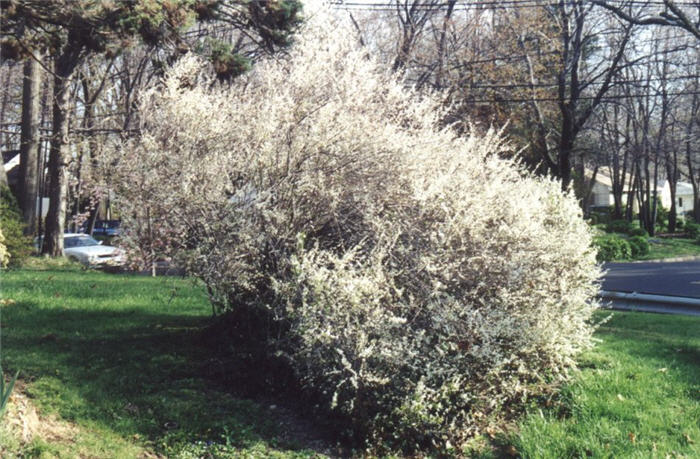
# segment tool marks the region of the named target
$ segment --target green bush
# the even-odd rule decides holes
[[[629,234],[633,227],[632,223],[626,220],[612,220],[606,227],[606,232],[611,233],[620,233]]]
[[[656,222],[658,226],[664,227],[668,227],[668,222],[669,210],[664,207],[658,199],[657,201],[656,218]]]
[[[636,227],[634,227],[629,230],[627,234],[631,236],[637,236],[645,238],[649,236],[646,230],[642,228]]]
[[[30,238],[23,234],[25,226],[16,199],[7,186],[0,186],[0,229],[5,239],[4,244],[10,257],[9,266],[17,266],[26,258],[31,254],[33,250]]]
[[[631,253],[633,257],[635,257],[648,254],[650,249],[650,245],[646,238],[641,236],[633,236],[627,240],[631,248]]]
[[[591,208],[590,213],[590,220],[592,225],[601,224],[609,224],[612,212],[612,207],[604,207],[600,206],[598,207]]]
[[[595,238],[593,242],[594,247],[598,250],[596,259],[600,262],[627,259],[631,258],[632,254],[632,249],[630,243],[626,240],[616,236],[606,236]]]
[[[685,231],[689,238],[693,239],[697,239],[700,235],[700,224],[696,223],[688,222],[685,226]]]

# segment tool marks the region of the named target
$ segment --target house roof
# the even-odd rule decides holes
[[[611,189],[613,185],[612,178],[606,172],[602,167],[596,172],[595,181],[600,184],[606,186]],[[630,176],[630,175],[626,173],[625,180],[623,186],[623,190],[627,192]],[[590,169],[586,169],[585,174],[587,178],[591,178],[594,172]]]
[[[682,182],[678,181],[676,185],[676,195],[693,195],[693,188],[691,183],[686,182]]]
[[[5,151],[2,155],[4,164],[4,168],[6,172],[8,172],[19,165],[20,159],[20,155],[18,151]]]

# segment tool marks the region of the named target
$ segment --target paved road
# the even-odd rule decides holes
[[[607,272],[603,279],[602,289],[612,291],[645,293],[650,294],[700,298],[700,261],[690,261],[686,262],[658,263],[605,263],[604,268]]]

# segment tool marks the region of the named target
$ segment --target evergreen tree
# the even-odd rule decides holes
[[[268,48],[283,44],[288,40],[289,33],[298,21],[300,5],[297,1],[256,1],[233,2],[226,0],[124,0],[120,1],[80,0],[1,0],[0,7],[3,19],[0,29],[3,39],[1,49],[3,58],[17,59],[32,58],[39,51],[44,51],[53,58],[53,81],[52,131],[49,159],[49,206],[43,252],[55,256],[63,255],[63,235],[66,216],[67,186],[67,166],[69,155],[70,88],[78,67],[88,57],[99,53],[116,54],[138,37],[149,45],[174,45],[178,51],[186,52],[187,48],[179,33],[197,20],[229,20],[235,27],[255,29]],[[247,69],[240,57],[224,52],[211,57],[218,57],[216,64],[222,76],[229,78]]]

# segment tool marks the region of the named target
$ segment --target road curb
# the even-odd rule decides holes
[[[649,260],[637,260],[626,263],[634,264],[643,263],[670,263],[675,262],[696,261],[700,261],[700,256],[688,256],[684,257],[678,257],[661,259]],[[625,263],[623,262],[613,262],[616,263]]]
[[[677,314],[700,316],[700,298],[672,296],[648,294],[633,292],[623,292],[602,290],[598,292],[598,297],[603,300],[603,305],[615,309],[650,312]]]

